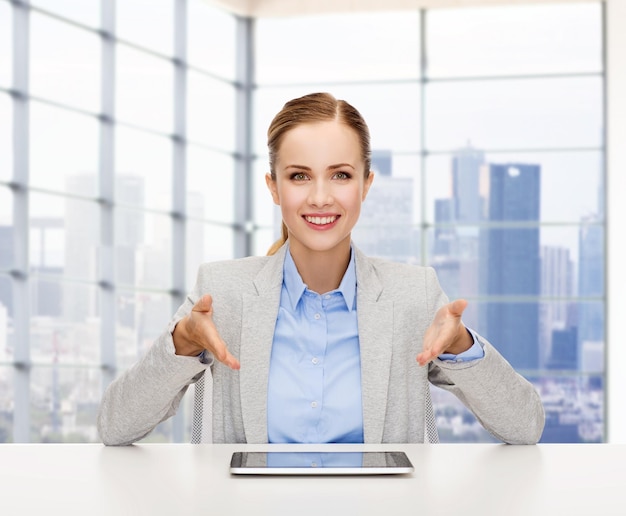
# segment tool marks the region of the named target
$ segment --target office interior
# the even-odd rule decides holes
[[[314,91],[327,91],[356,105],[370,125],[376,179],[354,234],[355,243],[369,254],[435,268],[449,297],[467,297],[471,307],[466,322],[491,340],[542,395],[548,416],[544,442],[626,442],[626,378],[619,366],[626,362],[623,319],[626,252],[621,244],[626,208],[620,194],[626,189],[626,3],[621,0],[366,0],[157,0],[0,0],[0,442],[98,442],[94,419],[103,389],[122,371],[131,366],[159,333],[191,288],[200,262],[264,254],[279,233],[280,218],[264,186],[267,158],[264,137],[271,118],[288,99]],[[432,392],[442,442],[491,442],[470,413],[446,393]],[[147,442],[189,442],[192,406],[189,392],[177,416],[163,423],[147,438]]]

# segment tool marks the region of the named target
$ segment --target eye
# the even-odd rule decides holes
[[[306,181],[308,178],[306,174],[302,172],[298,172],[291,174],[290,179],[294,181]]]
[[[334,176],[336,179],[341,180],[347,180],[351,178],[351,174],[347,173],[349,172],[342,171],[338,171]]]

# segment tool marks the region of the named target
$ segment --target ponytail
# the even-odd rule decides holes
[[[283,221],[281,228],[281,237],[277,241],[272,244],[267,253],[268,256],[274,255],[284,244],[288,238],[288,231],[286,226]]]

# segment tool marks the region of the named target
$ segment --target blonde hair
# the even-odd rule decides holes
[[[371,166],[371,153],[369,129],[364,119],[357,109],[345,101],[337,99],[329,93],[313,93],[288,101],[274,118],[269,126],[267,134],[268,142],[270,174],[273,181],[276,181],[275,165],[284,135],[290,130],[302,124],[327,121],[337,120],[351,128],[355,131],[359,139],[366,179],[369,175]],[[288,231],[283,221],[281,229],[281,236],[268,250],[268,255],[273,255],[288,240]]]

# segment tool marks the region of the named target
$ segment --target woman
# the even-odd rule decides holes
[[[105,392],[97,421],[104,444],[128,444],[143,438],[159,423],[174,414],[189,384],[201,380],[196,395],[211,394],[212,421],[201,422],[212,427],[212,442],[436,442],[428,382],[455,393],[493,436],[507,443],[529,444],[538,442],[544,426],[544,408],[532,385],[515,372],[491,344],[464,326],[461,317],[468,302],[460,299],[449,304],[431,268],[406,265],[365,257],[351,241],[351,233],[374,177],[370,170],[369,131],[358,110],[324,92],[292,100],[276,115],[267,132],[271,171],[265,178],[274,203],[281,207],[284,237],[271,248],[269,255],[201,265],[195,287],[166,330],[137,364],[115,380]]]

